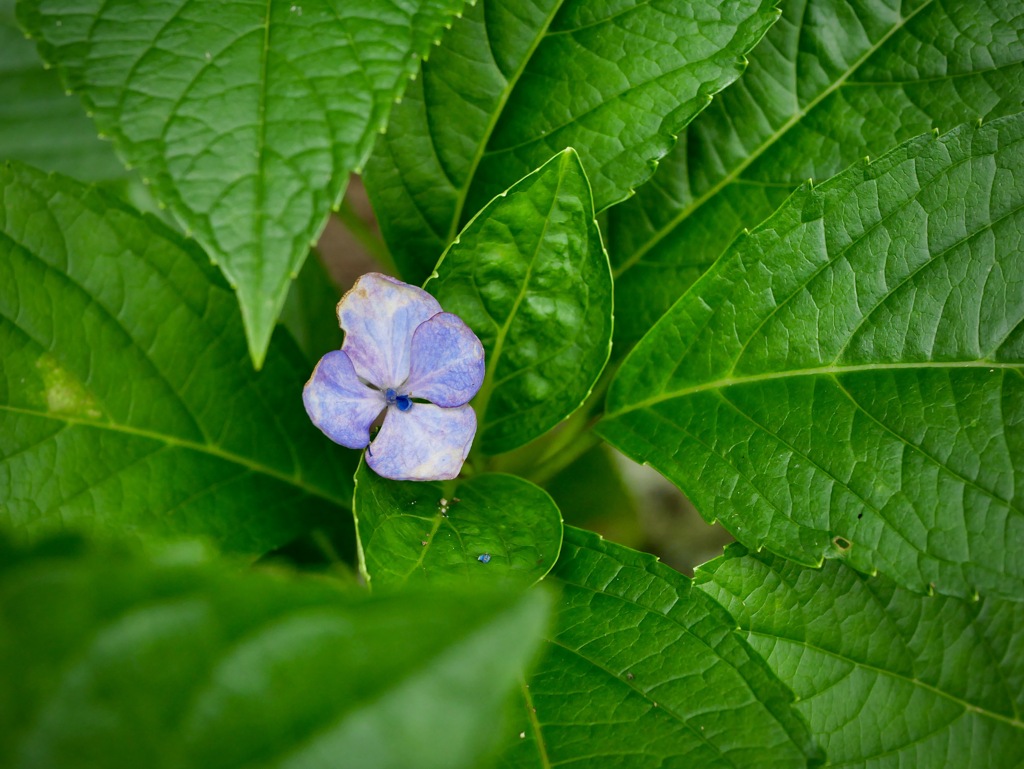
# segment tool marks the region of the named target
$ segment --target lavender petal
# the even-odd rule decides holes
[[[422,398],[444,408],[460,406],[468,402],[480,388],[485,375],[484,349],[478,338],[462,320],[453,314],[441,312],[421,324],[413,335],[411,349],[411,368],[408,379],[403,389],[413,398]]]
[[[470,406],[447,409],[424,403],[414,403],[406,413],[390,407],[382,427],[366,453],[367,464],[380,475],[389,479],[422,481],[451,479],[457,477],[470,450],[477,426],[476,415]]]
[[[360,277],[339,303],[337,310],[339,322],[346,335],[341,349],[348,354],[358,375],[381,389],[396,388],[407,379],[410,367],[409,358],[413,334],[420,324],[441,311],[441,307],[435,299],[423,290],[378,273],[369,273]]]
[[[349,448],[357,449],[365,447],[370,441],[369,428],[385,406],[383,394],[370,388],[361,382],[348,355],[342,349],[325,354],[318,363],[303,390],[303,401],[307,412],[313,423],[333,441]]]

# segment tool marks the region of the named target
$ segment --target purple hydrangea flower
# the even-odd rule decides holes
[[[381,476],[398,480],[445,480],[457,477],[470,450],[477,426],[476,415],[468,403],[481,387],[485,372],[483,347],[474,333],[456,316],[444,311],[428,292],[381,274],[371,273],[361,276],[338,304],[337,315],[345,336],[341,349],[330,352],[319,361],[303,392],[303,401],[312,422],[334,442],[353,449],[368,447],[366,463]],[[384,411],[383,423],[371,445],[370,428]]]

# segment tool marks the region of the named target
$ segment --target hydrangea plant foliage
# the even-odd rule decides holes
[[[2,766],[585,767],[1019,766],[1024,738],[1024,9],[1019,0],[865,0],[475,0],[277,1],[2,0],[0,7],[0,758]],[[739,542],[688,577],[648,555],[562,521],[581,505],[608,522],[626,498],[609,456],[650,464]],[[355,171],[361,174],[382,232],[376,265],[342,288],[308,254]]]

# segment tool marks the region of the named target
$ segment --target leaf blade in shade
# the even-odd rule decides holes
[[[350,506],[354,457],[329,442],[310,424],[301,406],[301,387],[310,370],[289,337],[276,338],[263,373],[250,370],[236,302],[200,251],[149,216],[140,215],[103,192],[20,165],[0,167],[0,332],[5,358],[0,381],[0,488],[5,526],[26,539],[69,527],[106,535],[148,538],[205,536],[224,549],[258,555],[285,543],[325,517],[343,515]]]
[[[327,581],[278,573],[240,571],[233,566],[163,555],[158,564],[108,551],[57,555],[51,542],[46,553],[13,555],[5,550],[0,575],[0,645],[5,685],[0,693],[0,759],[6,767],[202,767],[226,769],[270,762],[284,767],[473,767],[490,751],[505,699],[536,647],[551,603],[545,594],[454,590],[371,597],[360,591],[342,591]]]
[[[652,330],[624,362],[609,392],[609,415],[597,430],[633,459],[648,462],[684,490],[707,520],[720,520],[744,545],[767,549],[811,566],[834,556],[867,573],[881,572],[908,588],[967,597],[977,592],[1024,596],[1024,554],[1010,544],[1024,536],[1021,490],[1024,479],[1024,291],[1024,253],[1017,233],[1024,227],[1024,188],[1012,181],[1024,172],[1024,118],[1013,115],[982,126],[962,127],[945,135],[918,137],[872,163],[861,163],[815,189],[803,188],[759,228],[737,241]]]
[[[104,143],[97,137],[95,128],[83,113],[77,99],[66,95],[56,72],[45,70],[31,42],[26,40],[14,21],[14,0],[1,0],[0,5],[0,160],[18,160],[47,170],[58,171],[84,180],[97,181],[119,179],[125,174],[109,143]]]

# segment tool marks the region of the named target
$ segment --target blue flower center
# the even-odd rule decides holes
[[[385,396],[387,404],[397,406],[398,410],[404,412],[409,410],[413,403],[409,395],[399,394],[392,388],[388,388],[385,392]]]

